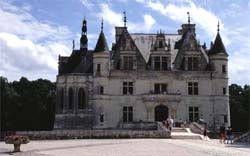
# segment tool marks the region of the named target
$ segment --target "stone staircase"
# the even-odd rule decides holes
[[[184,128],[174,127],[171,132],[171,138],[174,139],[203,139],[203,136],[199,134],[193,133],[191,132],[189,128]]]

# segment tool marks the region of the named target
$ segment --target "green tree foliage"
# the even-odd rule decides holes
[[[6,78],[1,77],[1,113],[1,117],[2,121],[1,128],[5,130],[51,130],[53,127],[54,118],[55,110],[55,83],[51,83],[51,82],[47,80],[39,79],[34,81],[30,81],[26,78],[22,77],[19,81],[15,81],[11,83],[8,83]]]
[[[248,130],[249,122],[249,113],[250,97],[249,99],[250,93],[250,86],[248,85],[244,85],[246,86],[242,87],[236,84],[232,84],[229,86],[230,98],[230,110],[231,120],[231,124],[235,132],[236,131],[241,131],[243,132]]]

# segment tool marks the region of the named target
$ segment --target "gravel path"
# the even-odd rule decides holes
[[[29,144],[23,145],[21,147],[22,152],[18,153],[10,153],[13,149],[13,145],[5,144],[4,142],[0,142],[0,155],[7,156],[11,155],[18,156],[184,156],[246,156],[250,156],[250,144],[220,144],[218,140],[211,140],[207,141],[197,140],[185,140],[163,139],[86,139],[82,140],[55,140],[35,141],[31,141]]]

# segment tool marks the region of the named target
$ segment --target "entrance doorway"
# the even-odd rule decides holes
[[[167,107],[163,105],[158,105],[160,106],[156,106],[155,109],[155,121],[163,121],[167,119],[168,117],[168,107]]]

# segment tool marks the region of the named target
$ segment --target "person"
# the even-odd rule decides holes
[[[172,126],[173,128],[174,121],[171,117],[171,115],[168,120],[169,125],[168,123],[169,126],[169,130],[172,131]]]
[[[208,141],[207,130],[207,125],[205,123],[205,125],[203,133],[205,142],[206,141]]]
[[[232,128],[229,126],[226,132],[227,137],[227,141],[228,145],[230,141],[232,145],[233,141],[233,137],[232,132]]]
[[[223,124],[220,128],[220,143],[225,143],[225,126]]]

